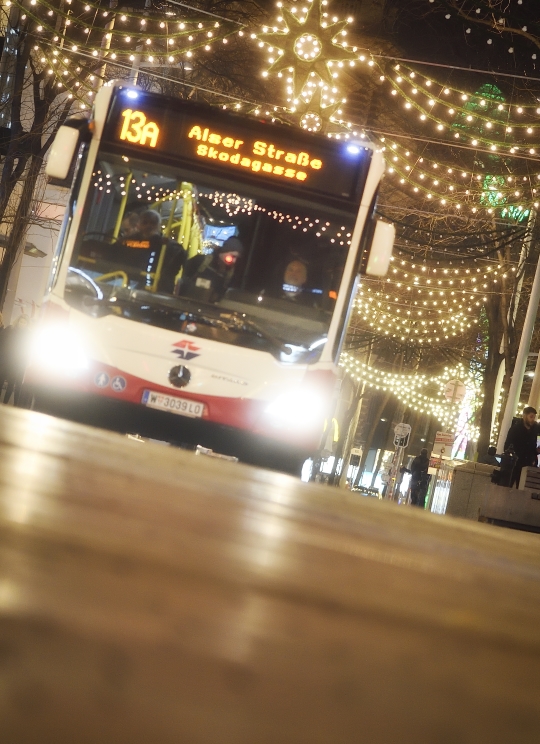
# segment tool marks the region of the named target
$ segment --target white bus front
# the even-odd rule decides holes
[[[366,147],[304,134],[298,131],[118,85],[103,88],[97,96],[90,142],[79,149],[79,165],[73,185],[70,206],[59,243],[43,317],[26,380],[33,390],[37,408],[115,429],[192,445],[201,444],[248,461],[291,470],[322,447],[340,396],[341,374],[337,365],[361,260],[374,235],[373,205],[383,168],[381,155]]]

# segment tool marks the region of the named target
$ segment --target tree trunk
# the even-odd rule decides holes
[[[487,453],[487,450],[490,445],[493,408],[497,403],[494,399],[495,389],[498,373],[498,364],[491,364],[486,370],[484,376],[484,397],[480,412],[480,419],[479,424],[480,432],[477,444],[477,451],[483,455]],[[499,365],[503,355],[499,355]]]
[[[484,396],[480,412],[479,427],[480,431],[477,446],[477,451],[482,454],[486,453],[491,441],[491,430],[493,407],[498,403],[494,400],[495,388],[501,362],[506,355],[500,351],[502,345],[504,349],[508,350],[508,339],[505,335],[508,331],[508,324],[501,322],[501,304],[498,297],[491,296],[490,300],[486,303],[485,308],[487,319],[487,353],[486,366],[484,374]]]

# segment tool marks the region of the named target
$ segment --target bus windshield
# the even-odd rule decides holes
[[[294,205],[277,191],[260,190],[250,194],[249,186],[230,183],[230,190],[212,186],[212,179],[197,172],[115,154],[100,153],[94,169],[80,229],[73,252],[65,292],[67,302],[96,317],[113,312],[128,319],[223,342],[268,351],[281,361],[313,363],[319,358],[327,334],[353,232],[355,215],[296,200]]]

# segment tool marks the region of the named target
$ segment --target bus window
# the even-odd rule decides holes
[[[294,207],[274,191],[266,195],[220,191],[197,173],[175,172],[174,168],[109,154],[103,155],[94,168],[91,189],[71,265],[101,288],[106,300],[113,293],[124,292],[124,301],[116,307],[129,307],[129,318],[181,330],[186,310],[206,319],[192,324],[193,333],[231,343],[266,348],[264,338],[272,338],[289,351],[286,360],[316,361],[329,326],[349,247],[355,216],[300,201]],[[77,289],[84,286],[79,277],[65,296],[77,301]],[[136,312],[136,306],[149,308],[146,313]]]

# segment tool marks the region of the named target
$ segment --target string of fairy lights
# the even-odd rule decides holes
[[[435,123],[438,131],[448,131],[456,140],[467,139],[472,143],[485,145],[494,151],[507,147],[517,152],[520,147],[525,147],[531,155],[535,154],[540,141],[540,130],[538,126],[538,117],[540,109],[536,100],[528,103],[522,102],[516,105],[506,103],[501,91],[495,86],[484,84],[478,93],[465,92],[429,78],[421,78],[419,74],[402,64],[396,64],[391,75],[381,75],[380,79],[388,82],[391,87],[391,95],[400,96],[405,110],[418,112],[420,123],[431,121]],[[476,130],[474,135],[463,134],[464,128]],[[514,143],[519,139],[523,142],[520,146]]]
[[[234,192],[225,192],[220,190],[208,191],[195,192],[202,199],[209,201],[212,207],[221,208],[230,218],[240,214],[251,215],[258,212],[280,223],[287,223],[291,229],[304,233],[313,232],[316,238],[324,237],[337,246],[350,246],[352,234],[346,226],[312,217],[308,217],[265,207],[257,203],[254,199],[240,195]],[[132,173],[129,178],[129,187],[131,196],[144,202],[150,202],[152,206],[193,197],[193,191],[189,188],[176,188],[151,184],[149,174],[138,179]],[[98,168],[93,173],[93,187],[98,191],[103,191],[109,195],[115,188],[122,197],[127,195],[126,187],[127,179],[125,175],[112,174]]]
[[[477,300],[474,304],[464,304],[462,298],[451,296],[447,299],[435,299],[432,292],[424,294],[424,298],[404,300],[401,296],[392,293],[390,288],[379,289],[368,286],[369,281],[364,280],[355,300],[354,306],[358,319],[364,322],[365,327],[380,336],[394,338],[400,341],[414,341],[415,345],[431,346],[465,332],[478,323],[478,309],[481,303]]]
[[[417,262],[393,256],[391,260],[391,267],[386,281],[395,281],[404,282],[408,280],[413,282],[413,286],[423,288],[427,290],[459,290],[465,294],[471,295],[492,293],[499,294],[501,281],[517,271],[517,264],[507,266],[500,263],[490,263],[483,267],[469,268],[447,267],[439,267],[427,265],[421,265]]]
[[[356,327],[363,325],[367,331],[377,336],[394,338],[402,342],[414,340],[415,344],[429,346],[467,332],[478,324],[481,308],[490,296],[498,297],[511,281],[511,287],[523,271],[523,260],[503,263],[497,260],[482,259],[479,264],[475,257],[472,263],[456,266],[449,262],[429,261],[419,255],[410,257],[396,255],[392,258],[388,275],[381,279],[364,277],[357,293],[354,321]]]
[[[331,137],[368,137],[367,131],[343,117],[343,105],[346,101],[340,89],[340,78],[358,64],[379,75],[380,82],[389,84],[391,97],[400,98],[404,109],[417,114],[419,123],[434,124],[438,144],[466,146],[476,153],[485,151],[492,173],[475,157],[475,167],[466,169],[429,156],[425,141],[416,150],[410,145],[387,144],[386,137],[370,135],[386,154],[389,176],[401,187],[409,188],[411,195],[456,212],[498,214],[518,222],[527,219],[533,206],[539,207],[538,185],[540,170],[538,154],[540,131],[537,125],[538,102],[532,99],[509,105],[495,85],[476,92],[462,90],[420,74],[408,65],[395,64],[389,73],[385,65],[347,42],[346,24],[352,20],[341,21],[327,11],[328,2],[315,3],[311,0],[295,3],[278,3],[279,13],[274,25],[264,27],[258,35],[258,44],[268,52],[268,67],[262,74],[283,78],[289,111],[302,113],[300,124],[311,131],[321,130],[325,119],[338,126],[338,131],[328,132]],[[537,172],[509,176],[507,157],[518,155],[536,163]]]
[[[462,411],[462,403],[452,402],[452,397],[448,398],[447,387],[452,381],[459,380],[464,384],[467,391],[467,405],[474,408],[481,395],[479,377],[462,365],[451,368],[445,367],[441,374],[432,376],[417,373],[405,374],[386,372],[361,362],[347,352],[343,352],[339,363],[352,378],[363,383],[373,390],[393,393],[406,407],[423,414],[434,416],[445,428],[455,430]],[[469,439],[476,439],[478,435],[478,428],[468,422],[464,432]]]
[[[70,0],[63,9],[43,0],[31,0],[29,8],[19,0],[7,0],[5,7],[15,6],[25,10],[24,17],[35,22],[36,51],[47,74],[55,76],[59,88],[65,88],[69,98],[75,98],[83,109],[89,106],[101,79],[98,68],[90,70],[91,60],[76,59],[83,49],[98,62],[133,62],[136,55],[146,65],[166,60],[172,65],[192,59],[195,53],[211,51],[216,43],[227,43],[232,35],[248,35],[268,52],[269,68],[262,73],[282,77],[287,89],[288,107],[275,107],[266,114],[305,109],[302,115],[302,124],[312,130],[320,129],[323,122],[321,114],[338,124],[343,132],[328,132],[332,137],[367,136],[365,132],[338,117],[346,100],[342,94],[340,78],[358,64],[363,64],[389,82],[393,96],[401,96],[404,104],[444,129],[480,125],[486,130],[468,137],[472,146],[506,147],[507,155],[522,149],[516,138],[520,132],[529,137],[529,153],[537,147],[531,138],[540,133],[534,119],[540,107],[528,101],[515,106],[472,94],[422,76],[407,65],[395,65],[391,74],[383,74],[382,64],[348,43],[346,27],[353,18],[342,21],[330,13],[328,0],[281,3],[275,25],[263,27],[261,34],[249,33],[243,26],[224,20],[182,20],[171,10],[155,15],[146,12],[124,11],[117,13],[90,2]],[[474,213],[484,210],[490,215],[500,207],[510,219],[526,218],[531,207],[539,204],[537,190],[540,173],[517,176],[486,175],[483,169],[469,171],[447,165],[409,147],[386,143],[386,138],[381,137],[379,143],[389,162],[388,174],[401,186],[409,186],[412,194],[457,211],[468,208]],[[493,140],[503,123],[504,137],[499,144]],[[454,139],[466,138],[462,131],[454,131]],[[443,113],[455,119],[443,123]],[[253,113],[260,114],[260,106]]]
[[[164,12],[151,9],[138,12],[124,9],[120,12],[104,8],[98,3],[81,0],[66,0],[63,4],[50,3],[45,0],[32,0],[28,3],[17,0],[7,0],[2,4],[6,9],[17,8],[20,12],[19,23],[24,23],[36,42],[33,49],[36,72],[42,71],[56,79],[58,88],[65,90],[68,98],[78,101],[81,109],[90,107],[96,90],[103,82],[106,64],[140,65],[144,67],[167,64],[172,66],[181,64],[188,69],[195,53],[206,54],[215,49],[217,44],[225,45],[235,36],[244,36],[244,30],[234,21],[207,19],[198,15],[196,20],[185,18],[185,14],[171,6]]]

